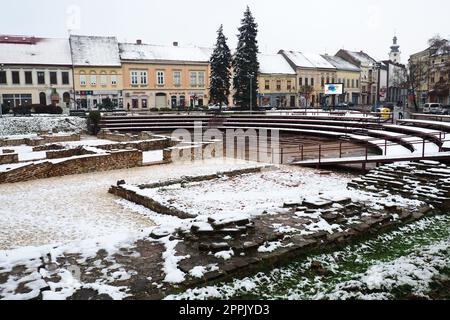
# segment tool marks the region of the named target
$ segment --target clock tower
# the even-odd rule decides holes
[[[397,43],[398,40],[396,36],[394,36],[393,40],[393,44],[391,47],[391,51],[389,55],[389,58],[392,62],[396,63],[400,63],[401,59],[400,54],[401,56],[401,53],[399,49],[400,47]]]

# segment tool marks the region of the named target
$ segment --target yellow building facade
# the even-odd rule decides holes
[[[118,107],[123,106],[122,92],[123,88],[122,67],[74,67],[74,80],[77,104],[81,107],[90,109],[95,108],[102,103],[108,98]]]
[[[293,108],[298,106],[297,81],[296,73],[295,71],[281,54],[271,55],[263,54],[259,54],[258,58],[260,66],[260,71],[258,77],[258,105],[261,107],[268,106],[280,108],[290,107]]]
[[[122,67],[119,52],[118,40],[114,37],[80,36],[72,35],[70,38],[74,75],[74,97],[77,109],[96,109],[109,98],[117,108],[123,108],[123,99],[122,92],[123,88]]]

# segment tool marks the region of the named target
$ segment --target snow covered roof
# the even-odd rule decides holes
[[[345,60],[341,58],[336,56],[331,56],[326,54],[321,56],[325,59],[337,69],[339,70],[350,71],[360,72],[361,70],[360,68]]]
[[[292,68],[285,58],[280,54],[271,55],[263,54],[258,54],[258,58],[260,65],[260,73],[265,74],[290,74],[295,75],[296,73]]]
[[[320,55],[313,53],[306,53],[291,51],[283,51],[282,52],[294,65],[298,67],[312,68],[333,69],[337,69]]]
[[[7,64],[40,65],[71,65],[72,63],[69,41],[66,39],[56,39],[44,38],[0,36],[0,64]]]
[[[352,57],[356,60],[360,62],[362,64],[368,65],[372,65],[377,63],[377,61],[371,57],[366,53],[362,51],[359,52],[344,50],[345,51]]]
[[[70,38],[73,62],[75,66],[121,66],[121,63],[119,53],[118,42],[115,37],[80,36],[72,35]]]
[[[212,53],[211,49],[206,48],[192,47],[170,46],[142,44],[119,43],[121,60],[135,60],[158,61],[172,61],[195,62],[199,62],[206,63],[210,61],[210,52]]]

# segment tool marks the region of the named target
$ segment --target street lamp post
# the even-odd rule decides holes
[[[252,114],[253,110],[253,86],[252,88],[253,79],[254,75],[251,73],[249,73],[248,76],[249,76],[250,86],[250,111]]]
[[[3,107],[3,102],[1,98],[0,100],[0,118],[3,117],[3,113],[2,115],[3,109],[2,111]],[[1,64],[0,67],[0,71],[3,71],[4,69],[4,64]]]

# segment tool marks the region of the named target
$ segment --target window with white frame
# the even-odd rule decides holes
[[[197,86],[197,72],[190,72],[190,86],[193,87]]]
[[[181,71],[174,71],[173,76],[174,87],[175,86],[181,86]]]
[[[100,79],[100,82],[102,86],[106,86],[107,84],[107,76],[105,72],[102,72]]]
[[[157,71],[157,85],[163,85],[165,84],[165,80],[164,71]]]
[[[202,87],[206,86],[205,85],[205,73],[203,72],[198,72],[198,85]]]
[[[141,85],[147,85],[148,83],[148,76],[147,71],[141,71],[140,75],[141,77]]]
[[[138,72],[136,71],[131,71],[131,84],[134,85],[138,85]]]
[[[91,86],[96,86],[97,82],[97,75],[95,73],[91,73],[90,76],[90,82]]]
[[[86,77],[87,76],[83,73],[80,73],[80,85],[82,86],[86,86],[86,81],[87,83]]]
[[[113,85],[117,85],[117,76],[116,74],[112,74],[111,77],[111,84]]]

